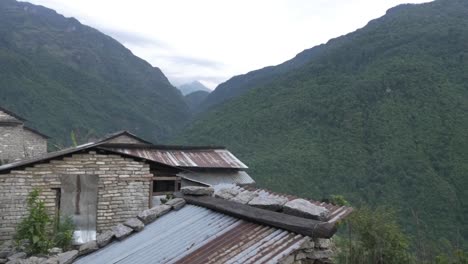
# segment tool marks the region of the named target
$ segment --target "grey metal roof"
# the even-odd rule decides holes
[[[255,181],[244,171],[229,171],[225,172],[219,171],[221,172],[182,172],[177,175],[181,177],[195,182],[207,184],[212,186],[216,185],[225,184],[229,184],[248,185],[255,184]]]
[[[237,158],[229,151],[225,149],[198,149],[200,148],[192,149],[159,149],[152,147],[136,147],[132,148],[126,147],[112,147],[104,146],[108,149],[121,153],[128,154],[159,162],[178,167],[197,168],[210,168],[247,169],[248,167]]]
[[[155,263],[275,263],[280,259],[297,249],[308,237],[283,230],[244,221],[205,208],[192,205],[186,205],[181,209],[165,215],[145,227],[144,231],[139,232],[120,242],[115,242],[100,250],[76,260],[77,264],[94,263],[144,264]]]

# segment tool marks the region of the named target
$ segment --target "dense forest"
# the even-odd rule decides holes
[[[367,205],[371,206],[382,205],[396,209],[398,220],[414,241],[420,241],[428,248],[440,248],[449,245],[461,245],[468,240],[468,138],[466,134],[468,128],[468,0],[437,0],[430,3],[415,5],[402,5],[388,10],[385,16],[370,22],[363,28],[302,53],[287,63],[235,77],[218,87],[205,101],[207,108],[174,142],[181,143],[214,144],[226,145],[251,168],[250,173],[260,186],[318,199],[325,199],[335,194],[341,194],[355,206]]]
[[[180,128],[188,116],[188,108],[181,93],[171,85],[160,69],[153,67],[145,61],[133,55],[129,50],[112,38],[71,18],[66,18],[47,8],[13,0],[1,0],[0,5],[0,105],[17,113],[30,121],[29,125],[52,137],[52,142],[63,146],[71,144],[71,131],[82,141],[118,130],[126,129],[134,132],[150,140],[160,140],[166,138]]]

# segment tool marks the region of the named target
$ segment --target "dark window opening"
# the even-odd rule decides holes
[[[153,183],[153,195],[160,195],[171,194],[180,190],[181,186],[180,179],[176,177],[161,177],[166,179],[158,179],[158,177],[155,177]]]
[[[60,220],[60,216],[61,200],[61,188],[52,188],[53,191],[55,191],[55,220],[56,218],[55,225],[56,225],[55,228],[58,229],[59,224]]]
[[[165,180],[163,181],[156,181],[153,186],[153,191],[156,192],[173,192],[175,187],[174,188],[175,182],[176,181],[169,181]]]

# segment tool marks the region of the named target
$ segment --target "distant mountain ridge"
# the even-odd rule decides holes
[[[468,74],[468,0],[437,0],[426,4],[399,6],[388,10],[385,16],[370,22],[363,28],[305,52],[290,61],[305,58],[295,66],[287,67],[283,64],[237,76],[219,86],[205,101],[207,107],[174,143],[195,142],[226,145],[248,164],[258,184],[277,191],[289,192],[318,199],[339,193],[356,205],[384,205],[398,209],[401,223],[422,243],[437,249],[441,241],[450,242],[454,245],[468,241],[468,167],[465,162],[468,158]]]
[[[99,136],[117,130],[128,129],[150,140],[162,140],[180,128],[188,117],[188,108],[180,92],[171,85],[160,69],[133,55],[129,50],[112,38],[90,27],[83,25],[75,18],[66,18],[50,9],[28,3],[11,0],[1,0],[0,5],[0,104],[14,111],[30,120],[32,126],[44,132],[61,144],[70,144],[70,134],[72,130],[84,138],[92,134]]]
[[[209,93],[212,91],[200,82],[198,81],[193,81],[193,82],[181,85],[178,88],[182,93],[184,96],[197,91],[204,91]]]
[[[201,106],[201,105],[207,97],[209,94],[209,92],[200,90],[187,94],[185,97],[185,100],[190,110],[194,113],[198,112],[198,110]]]
[[[225,82],[218,85],[215,90],[213,90],[203,103],[199,110],[201,112],[214,107],[224,102],[239,96],[247,92],[252,88],[272,81],[275,76],[289,72],[299,68],[307,63],[322,52],[324,45],[320,45],[309,49],[305,50],[298,54],[293,58],[276,66],[270,66],[260,69],[252,71],[242,75],[234,76]]]

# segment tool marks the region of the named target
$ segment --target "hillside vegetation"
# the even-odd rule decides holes
[[[185,101],[192,112],[197,112],[200,107],[201,107],[201,103],[206,99],[210,92],[199,90],[190,93],[184,96]]]
[[[180,143],[221,144],[227,146],[251,168],[250,172],[260,186],[318,199],[339,193],[355,204],[386,205],[397,209],[400,221],[415,240],[424,241],[425,246],[441,247],[450,243],[459,245],[468,238],[468,0],[437,0],[430,3],[418,5],[403,5],[390,9],[385,16],[370,22],[366,27],[311,50],[315,53],[299,66],[286,70],[280,66],[260,70],[268,75],[265,79],[256,72],[234,78],[218,87],[207,99],[214,98],[219,88],[231,98],[202,114],[176,141]],[[431,242],[422,239],[429,238]]]
[[[110,37],[82,24],[74,18],[66,18],[47,8],[13,0],[1,0],[0,8],[0,105],[9,109],[30,120],[30,125],[51,136],[54,142],[63,145],[70,145],[70,132],[74,131],[83,139],[123,129],[128,129],[150,140],[160,140],[175,132],[188,117],[188,109],[180,92],[170,84],[160,69],[152,67],[150,64],[135,56],[126,48]]]

